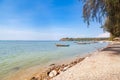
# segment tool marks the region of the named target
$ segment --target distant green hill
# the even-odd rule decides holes
[[[110,38],[61,38],[60,41],[90,41],[94,40],[95,41],[108,40]]]

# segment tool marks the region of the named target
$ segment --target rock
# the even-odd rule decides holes
[[[59,74],[64,70],[61,68],[57,71],[58,73]]]
[[[74,61],[74,64],[77,64],[77,61]]]
[[[56,70],[52,70],[49,74],[49,78],[50,76],[51,78],[57,75],[57,71]]]
[[[38,78],[34,77],[33,77],[29,80],[38,80]]]
[[[86,59],[90,58],[88,57],[84,58]]]
[[[50,64],[50,66],[54,66],[56,64]]]
[[[63,66],[65,66],[65,64],[60,65]]]
[[[70,67],[68,66],[67,66],[63,68],[63,71],[65,71]]]
[[[86,58],[82,57],[84,58],[80,58],[79,61],[80,62],[84,60]]]

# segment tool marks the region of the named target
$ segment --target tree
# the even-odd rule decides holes
[[[103,24],[103,29],[109,32],[110,32],[110,34],[114,37],[120,37],[120,0],[82,0],[83,4],[84,4],[83,7],[83,17],[85,21],[85,23],[86,21],[89,26],[90,22],[95,20],[100,23],[102,23],[104,18],[105,20],[106,18],[104,25]]]

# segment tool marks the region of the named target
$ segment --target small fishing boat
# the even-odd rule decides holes
[[[57,47],[69,47],[71,45],[60,44],[56,44]]]

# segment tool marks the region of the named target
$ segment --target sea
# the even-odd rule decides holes
[[[78,44],[73,41],[28,41],[12,40],[2,40],[4,41],[0,41],[0,80],[2,80],[3,77],[7,76],[7,74],[12,72],[16,70],[27,68],[38,65],[45,65],[53,61],[57,61],[66,59],[73,58],[79,56],[86,55],[90,53],[98,50],[102,48],[107,46],[109,44],[107,43],[99,43],[83,44]],[[64,44],[71,45],[68,47],[57,47],[56,44]]]

